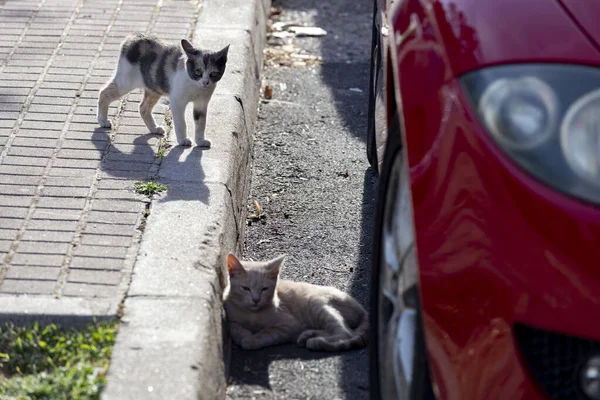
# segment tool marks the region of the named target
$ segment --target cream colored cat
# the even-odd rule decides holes
[[[311,350],[338,351],[367,346],[368,339],[368,315],[364,308],[350,296],[336,288],[278,279],[284,255],[265,262],[257,262],[241,261],[230,253],[227,260],[230,279],[230,284],[224,300],[231,336],[234,342],[244,349],[251,350],[284,343],[294,342]]]

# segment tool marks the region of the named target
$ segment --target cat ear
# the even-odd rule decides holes
[[[270,275],[272,279],[276,279],[278,276],[285,257],[285,255],[281,255],[276,258],[272,260],[269,262],[270,270]]]
[[[188,40],[184,39],[181,40],[181,45],[186,54],[190,55],[194,55],[198,54],[198,50],[194,48],[194,47]]]
[[[242,265],[240,261],[236,256],[231,253],[229,253],[227,259],[229,275],[232,277],[241,273],[245,272],[245,270]]]
[[[227,59],[228,52],[230,45],[229,43],[228,45],[216,53],[216,55],[218,59],[223,59],[226,63]]]

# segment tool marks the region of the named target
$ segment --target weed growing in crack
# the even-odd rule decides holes
[[[167,190],[167,186],[158,183],[154,181],[150,181],[146,182],[137,182],[133,185],[137,193],[145,195],[150,197],[155,194],[160,193]]]

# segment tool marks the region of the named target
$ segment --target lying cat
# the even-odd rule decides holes
[[[367,346],[368,338],[368,315],[364,308],[354,299],[336,288],[278,279],[284,255],[266,262],[255,262],[241,261],[230,253],[227,260],[230,279],[230,285],[224,301],[232,339],[237,344],[244,349],[251,350],[282,343],[295,342],[311,350],[338,351]]]
[[[208,104],[218,82],[223,76],[227,62],[228,46],[217,52],[211,52],[193,47],[191,43],[183,39],[180,46],[166,43],[156,37],[137,33],[127,37],[121,45],[121,53],[114,76],[100,92],[98,103],[98,122],[102,127],[110,128],[112,124],[107,115],[110,104],[136,88],[144,88],[144,94],[139,109],[142,118],[151,133],[164,134],[164,128],[157,126],[151,112],[161,96],[169,96],[175,132],[178,144],[189,147],[192,143],[187,134],[185,110],[189,102],[194,102],[195,140],[197,146],[210,147],[211,142],[205,138],[206,117]]]

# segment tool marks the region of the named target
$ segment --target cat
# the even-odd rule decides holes
[[[163,41],[157,37],[134,32],[122,42],[118,64],[113,77],[100,92],[98,102],[98,122],[102,128],[110,128],[113,124],[108,118],[108,109],[110,104],[136,88],[144,88],[144,93],[139,109],[142,119],[151,133],[164,135],[164,129],[157,125],[151,113],[161,96],[169,96],[173,122],[178,145],[191,146],[192,142],[187,136],[187,128],[185,118],[185,110],[189,102],[194,103],[193,116],[195,123],[195,142],[197,146],[210,147],[211,143],[205,136],[205,129],[208,103],[216,87],[217,82],[222,78],[226,67],[229,45],[217,52],[198,49],[185,39],[181,39],[181,47]]]
[[[285,256],[280,256],[267,262],[257,262],[241,261],[232,254],[228,254],[227,261],[230,283],[224,297],[224,303],[232,340],[243,349],[252,350],[278,344],[295,342],[299,345],[310,350],[325,351],[342,351],[366,346],[368,342],[368,315],[365,309],[352,297],[335,288],[279,279],[280,270]]]

